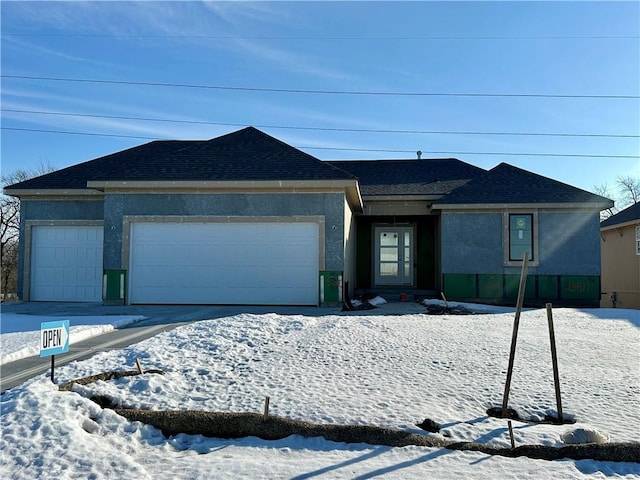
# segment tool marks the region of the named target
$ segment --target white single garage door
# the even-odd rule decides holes
[[[31,266],[30,297],[31,301],[61,301],[98,302],[102,300],[103,250],[103,227],[91,226],[36,226],[32,228],[31,247]]]
[[[189,304],[317,305],[318,300],[318,223],[233,223],[132,223],[131,228],[131,239],[129,281],[129,303]]]

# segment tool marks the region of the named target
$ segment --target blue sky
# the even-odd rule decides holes
[[[60,168],[157,139],[208,139],[251,125],[321,159],[415,158],[419,149],[423,158],[454,157],[487,169],[504,162],[589,190],[606,182],[611,188],[619,175],[640,175],[640,3],[636,2],[65,2],[2,2],[2,173],[47,163]],[[636,158],[577,157],[573,155],[631,156]],[[608,136],[560,136],[556,134],[595,134]],[[498,96],[435,95],[431,94],[486,94]],[[577,98],[517,95],[573,95]],[[554,134],[550,135],[498,135],[494,133]],[[632,98],[583,98],[614,95]],[[263,90],[305,90],[293,93]]]

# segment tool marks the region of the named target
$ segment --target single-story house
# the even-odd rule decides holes
[[[436,295],[443,291],[448,299],[497,303],[514,301],[524,252],[530,257],[526,298],[529,303],[546,302],[598,306],[600,297],[600,210],[613,206],[611,200],[503,163],[488,171],[453,158],[433,159],[353,161],[322,161],[254,128],[250,127],[206,141],[154,141],[6,187],[4,193],[21,198],[21,235],[18,295],[27,301],[80,301],[137,304],[269,304],[313,305],[342,299],[341,285],[348,285],[348,294],[383,292],[388,295]]]
[[[606,307],[640,309],[640,201],[601,222],[600,226],[601,234],[602,268],[602,291],[601,306]]]

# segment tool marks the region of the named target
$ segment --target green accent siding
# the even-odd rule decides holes
[[[520,275],[510,274],[512,275],[505,275],[505,297],[511,299],[517,299],[518,292],[520,283]],[[536,298],[536,277],[532,275],[528,275],[526,279],[525,290],[525,299],[532,299]]]
[[[485,275],[478,275],[479,295],[480,298],[491,299],[504,298],[503,279],[503,275],[483,274]]]
[[[321,302],[324,304],[340,303],[341,299],[341,292],[342,284],[341,279],[343,272],[341,271],[320,271],[319,273],[323,288],[324,298],[321,298]]]
[[[449,299],[460,298],[458,299],[472,298],[476,298],[476,275],[472,274],[448,274],[444,276],[444,285],[443,289],[447,298]]]
[[[561,299],[569,299],[590,300],[595,298],[599,299],[600,295],[600,286],[599,277],[593,276],[561,276]]]
[[[538,298],[546,300],[556,300],[558,297],[558,276],[554,275],[538,275]]]
[[[574,275],[567,276],[551,275],[528,275],[526,280],[525,299],[525,304],[540,306],[550,302],[557,305],[595,308],[599,306],[600,288],[600,276]],[[517,297],[520,276],[515,274],[443,274],[443,289],[448,300],[514,305]]]
[[[104,272],[106,283],[104,303],[115,304],[124,304],[124,302],[127,290],[127,285],[126,270],[116,269],[105,269]]]

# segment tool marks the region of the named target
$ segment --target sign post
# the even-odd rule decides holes
[[[62,321],[45,322],[41,322],[40,348],[40,357],[51,356],[51,381],[54,382],[54,359],[56,354],[64,353],[69,351],[69,320],[60,320]]]

